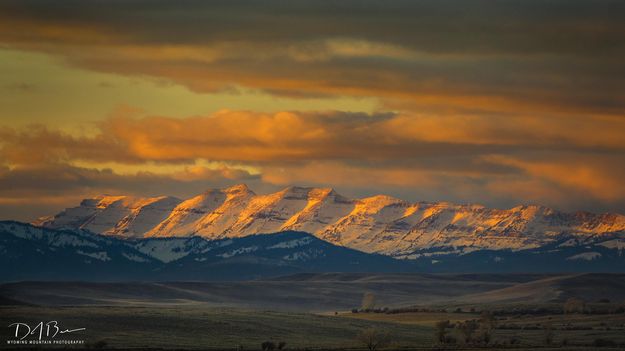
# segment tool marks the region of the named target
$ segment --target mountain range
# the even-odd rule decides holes
[[[625,233],[625,216],[618,214],[596,214],[585,212],[566,213],[542,206],[520,206],[509,209],[493,209],[473,204],[463,205],[440,202],[410,202],[384,195],[380,195],[359,199],[348,199],[332,189],[322,188],[290,187],[272,194],[258,195],[242,184],[223,189],[212,189],[186,200],[165,196],[142,198],[127,196],[101,196],[84,200],[77,206],[35,221],[34,225],[54,229],[80,229],[104,235],[129,239],[148,238],[191,237],[198,236],[209,240],[244,237],[257,234],[296,231],[309,233],[320,239],[333,244],[369,253],[377,253],[399,258],[415,259],[431,256],[438,252],[445,254],[466,254],[474,251],[521,250],[537,249],[558,242],[564,238],[581,241],[596,237],[614,237]]]
[[[585,237],[565,236],[538,248],[460,251],[442,247],[423,249],[413,259],[398,259],[384,255],[363,252],[332,244],[307,233],[291,231],[210,240],[199,236],[155,238],[125,238],[98,234],[82,229],[51,229],[13,221],[0,221],[0,282],[17,281],[221,281],[262,279],[300,273],[358,272],[363,273],[437,273],[547,273],[580,272],[625,272],[625,236],[620,233]]]
[[[264,235],[251,235],[243,238],[208,240],[200,237],[170,238],[125,239],[96,234],[85,230],[67,229],[49,229],[11,221],[0,221],[0,281],[49,280],[122,281],[128,280],[155,281],[224,280],[245,280],[304,272],[380,272],[417,271],[417,266],[412,263],[403,262],[384,255],[370,254],[330,244],[306,233],[290,231]]]
[[[186,200],[166,196],[145,198],[106,195],[84,200],[77,206],[29,224],[12,221],[0,222],[0,281],[40,280],[151,281],[214,280],[244,280],[307,272],[374,272],[383,273],[416,272],[476,273],[481,272],[553,273],[558,272],[625,272],[625,217],[619,214],[566,213],[540,206],[520,206],[505,210],[487,208],[483,206],[424,202],[413,203],[383,195],[351,200],[330,189],[291,187],[269,195],[257,195],[243,184],[223,189],[212,189]]]

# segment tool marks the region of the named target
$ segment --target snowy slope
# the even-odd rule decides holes
[[[23,223],[0,221],[0,281],[37,280],[80,280],[103,281],[138,280],[233,280],[252,279],[304,272],[492,272],[625,272],[625,232],[588,236],[565,235],[543,246],[519,250],[501,249],[493,250],[485,249],[477,250],[464,247],[437,247],[421,248],[413,252],[409,260],[400,260],[383,255],[371,254],[335,245],[304,232],[286,231],[278,233],[210,240],[198,236],[184,237],[125,239],[92,233],[79,229],[47,229]]]
[[[208,240],[198,236],[188,237],[126,239],[95,234],[79,229],[48,229],[17,222],[0,221],[0,281],[39,280],[81,280],[100,281],[115,280],[204,280],[208,279],[229,280],[251,279],[303,272],[390,272],[417,271],[418,267],[413,262],[397,260],[387,256],[364,253],[323,241],[307,233],[290,231],[274,234],[252,235],[241,238]]]
[[[54,280],[58,279],[71,280],[80,279],[115,280],[139,276],[145,272],[155,268],[159,261],[134,249],[126,241],[104,236],[100,236],[80,229],[66,229],[60,230],[37,227],[23,223],[8,221],[0,221],[0,281],[21,280]]]
[[[565,213],[541,206],[520,206],[505,210],[488,208],[478,205],[462,205],[446,203],[409,202],[383,195],[359,199],[349,199],[337,194],[333,189],[293,187],[271,194],[257,195],[244,184],[224,189],[213,189],[183,201],[171,197],[139,198],[124,196],[105,196],[84,200],[79,206],[65,210],[53,217],[45,218],[35,224],[50,228],[80,228],[107,235],[117,235],[130,238],[149,237],[182,237],[199,236],[210,239],[230,238],[289,230],[305,231],[329,242],[367,252],[410,258],[423,249],[436,248],[466,252],[487,249],[495,250],[508,249],[518,250],[536,248],[555,241],[564,235],[584,237],[625,231],[625,216],[617,214],[594,214],[585,212]]]
[[[182,202],[175,207],[169,214],[166,219],[159,223],[154,227],[147,230],[146,236],[164,237],[175,236],[186,236],[190,233],[195,232],[199,222],[206,216],[222,206],[228,196],[225,192],[214,190],[209,190],[204,193]]]
[[[46,217],[32,224],[50,228],[72,228],[88,230],[93,232],[110,235],[119,235],[127,237],[142,237],[148,231],[166,219],[173,209],[180,203],[179,199],[167,196],[148,198],[139,198],[127,196],[110,196],[104,195],[91,199],[84,199],[78,207],[67,209],[52,217]]]

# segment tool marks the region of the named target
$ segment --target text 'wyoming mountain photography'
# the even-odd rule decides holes
[[[0,0],[0,349],[263,350],[618,350],[625,346],[625,2],[613,0],[389,0],[328,1]]]

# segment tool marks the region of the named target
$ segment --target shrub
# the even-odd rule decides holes
[[[93,348],[98,349],[103,349],[107,347],[108,345],[108,343],[107,342],[103,340],[99,340],[93,344]]]
[[[612,340],[598,338],[594,340],[593,345],[593,346],[598,347],[612,347],[616,346],[616,343]]]
[[[446,336],[444,340],[444,343],[447,344],[455,344],[457,343],[457,339],[455,337],[451,336]]]
[[[491,335],[490,331],[486,330],[482,333],[482,336],[481,341],[485,344],[489,344],[491,340]]]
[[[473,340],[473,335],[479,326],[476,320],[468,320],[463,322],[459,322],[456,324],[456,328],[462,337],[461,341],[467,344],[471,343]]]
[[[544,330],[544,341],[545,345],[552,345],[554,337],[554,333],[553,328],[551,325],[547,325]]]
[[[584,313],[586,310],[586,305],[584,301],[580,299],[572,297],[572,298],[567,299],[567,300],[564,305],[563,309],[565,313]]]
[[[261,344],[261,349],[264,351],[271,351],[275,349],[276,347],[275,343],[271,341],[266,341]]]

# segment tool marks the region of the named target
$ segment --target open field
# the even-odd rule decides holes
[[[549,329],[553,335],[553,346],[582,347],[594,346],[598,341],[615,346],[625,346],[625,313],[604,315],[584,314],[543,314],[539,315],[515,314],[511,312],[508,316],[497,316],[493,328],[490,332],[491,340],[488,344],[513,347],[527,346],[545,347],[545,338]],[[473,313],[407,312],[409,313],[342,313],[338,316],[353,319],[393,323],[430,328],[432,339],[436,322],[448,320],[452,323],[481,318],[479,314]],[[460,336],[458,330],[450,328],[446,332],[451,336],[459,340]],[[509,306],[510,312],[517,306]]]
[[[520,275],[338,274],[304,274],[267,280],[228,283],[218,282],[159,283],[153,282],[121,283],[49,282],[25,282],[0,285],[0,324],[8,325],[17,321],[32,324],[55,319],[68,328],[87,328],[83,339],[91,345],[103,340],[109,348],[212,349],[260,349],[260,344],[268,340],[286,342],[290,349],[363,349],[355,337],[363,331],[372,328],[380,332],[388,332],[392,340],[391,349],[463,349],[486,344],[465,344],[459,324],[476,320],[479,325],[474,335],[483,333],[481,311],[492,311],[493,323],[488,329],[488,349],[546,349],[548,334],[551,341],[549,347],[579,350],[625,346],[625,275],[582,274],[568,275]],[[435,341],[436,324],[441,321],[451,321],[445,330],[446,337],[455,341],[442,344]],[[565,302],[572,297],[584,301],[583,312],[564,314]],[[376,313],[360,311],[364,293],[373,295]],[[3,339],[9,338],[9,328],[1,328]]]
[[[91,307],[38,307],[22,306],[0,308],[0,325],[8,325],[16,321],[21,321],[34,324],[40,321],[56,320],[70,328],[87,327],[83,335],[86,343],[95,343],[104,339],[110,347],[138,348],[193,349],[222,348],[235,349],[240,345],[247,349],[259,349],[261,343],[267,340],[284,341],[292,348],[351,348],[360,346],[355,339],[357,334],[368,327],[391,332],[393,336],[393,342],[396,347],[403,347],[419,345],[431,345],[431,332],[429,327],[403,325],[310,314],[224,309],[218,309],[207,307]],[[3,328],[1,337],[4,341],[9,337],[7,328]]]
[[[49,282],[24,282],[0,284],[0,301],[4,300],[51,306],[68,305],[125,305],[133,306],[158,305],[189,305],[200,304],[214,307],[257,308],[285,311],[314,312],[334,312],[360,307],[363,294],[369,292],[376,295],[376,306],[394,308],[418,305],[424,306],[439,305],[447,306],[464,305],[489,305],[561,303],[570,297],[578,297],[590,302],[606,299],[616,302],[625,302],[625,275],[617,274],[530,275],[522,274],[376,274],[354,273],[328,273],[324,274],[302,274],[273,279],[237,282],[147,282],[125,283]]]
[[[452,300],[459,296],[488,292],[543,278],[543,275],[518,275],[514,276],[492,275],[440,275],[418,274],[359,274],[337,273],[333,274],[302,274],[273,279],[237,282],[155,282],[121,283],[59,282],[25,282],[0,285],[0,296],[38,305],[158,305],[204,304],[216,307],[235,307],[272,309],[276,310],[316,312],[344,310],[359,307],[364,292],[373,292],[380,306],[403,306],[424,303],[432,303]]]
[[[59,307],[5,306],[0,308],[0,324],[8,325],[16,321],[34,324],[40,321],[58,320],[64,327],[73,328],[83,327],[87,330],[72,337],[85,340],[88,347],[104,340],[107,348],[174,349],[242,349],[257,350],[264,341],[285,341],[290,349],[363,349],[363,345],[356,340],[356,336],[364,330],[373,328],[381,332],[388,332],[392,341],[389,349],[463,349],[472,347],[460,344],[440,345],[434,341],[435,324],[443,319],[458,322],[480,317],[476,313],[431,313],[427,312],[386,314],[382,313],[359,313],[343,312],[336,315],[326,315],[205,307],[199,306],[162,307],[93,306]],[[553,347],[560,349],[595,349],[597,339],[614,348],[625,343],[625,314],[611,315],[596,315],[574,314],[570,315],[513,315],[497,317],[496,327],[491,331],[490,349],[517,349],[545,348],[545,326],[550,326],[553,332]],[[447,335],[460,339],[460,333],[453,328],[447,330]],[[4,341],[10,337],[8,329],[3,328],[0,336]],[[4,343],[1,348],[8,348]]]
[[[359,313],[343,312],[338,314],[338,316],[359,320],[375,321],[411,325],[422,326],[430,328],[434,328],[435,324],[440,321],[448,320],[453,323],[456,322],[479,318],[479,313],[458,313],[436,312],[418,312],[396,313]]]

